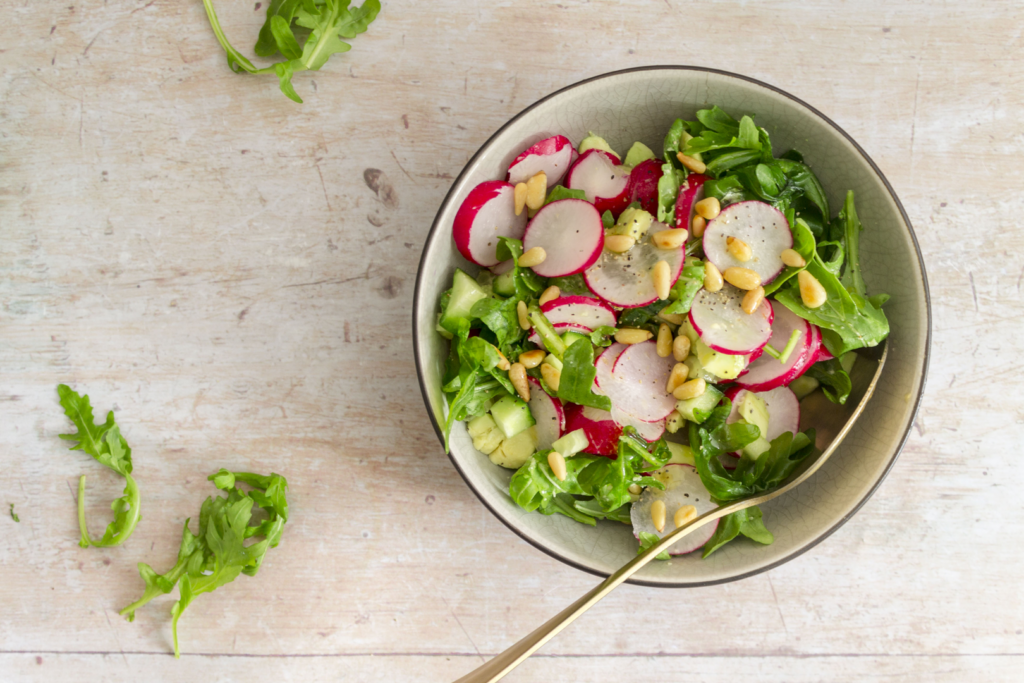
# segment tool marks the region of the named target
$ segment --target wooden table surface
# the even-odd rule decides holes
[[[295,77],[303,106],[285,99],[273,78],[232,74],[198,0],[11,0],[0,28],[0,505],[0,681],[448,681],[468,671],[552,615],[596,582],[520,541],[479,504],[442,452],[422,404],[411,356],[410,305],[421,246],[438,205],[468,157],[509,117],[547,93],[586,77],[639,64],[697,64],[743,73],[781,87],[818,107],[854,136],[887,174],[913,221],[925,255],[935,306],[931,371],[920,418],[897,466],[868,505],[828,541],[782,567],[738,583],[677,592],[626,585],[508,678],[513,681],[999,681],[1020,680],[1024,657],[1022,405],[1024,152],[1024,15],[1018,2],[681,2],[386,2],[377,23],[319,72]],[[174,562],[183,522],[213,490],[204,477],[220,467],[286,474],[293,516],[260,573],[198,598],[181,619],[182,659],[170,657],[170,595],[157,600],[129,624],[116,613],[143,589],[134,565],[145,560],[162,572]],[[55,397],[59,381],[89,393],[100,412],[112,407],[133,449],[145,515],[131,541],[116,549],[79,549],[74,491],[79,475],[89,474],[88,508],[95,534],[105,523],[119,480],[55,436],[68,427]],[[264,14],[258,4],[218,2],[225,31],[249,56]]]

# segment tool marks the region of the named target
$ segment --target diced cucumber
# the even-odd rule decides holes
[[[726,354],[715,351],[698,338],[694,344],[694,352],[700,361],[705,371],[723,379],[735,379],[747,365],[747,356]]]
[[[481,268],[476,278],[476,281],[485,292],[491,292],[493,287],[493,282],[495,278],[494,274],[488,268]]]
[[[681,416],[679,412],[674,410],[666,419],[666,430],[670,433],[676,433],[685,426],[685,419]]]
[[[460,269],[456,269],[453,278],[453,284],[448,305],[439,322],[442,327],[452,332],[456,331],[459,319],[468,319],[471,309],[476,302],[488,296],[484,289],[472,278]]]
[[[840,363],[842,367],[847,373],[851,372],[857,359],[857,354],[851,351],[845,354],[840,357]]]
[[[578,429],[564,435],[552,443],[551,449],[558,452],[564,457],[569,457],[585,450],[589,445],[589,441],[583,429]]]
[[[467,429],[469,434],[473,440],[473,446],[479,451],[485,454],[489,454],[495,450],[505,438],[503,434],[490,414],[485,414],[470,420],[467,424]]]
[[[510,270],[495,278],[492,285],[494,293],[507,297],[515,294],[514,275],[514,270]]]
[[[574,332],[570,330],[565,332],[562,336],[564,343],[567,348],[577,341],[584,340],[588,340],[588,338],[581,334]]]
[[[623,235],[632,237],[638,242],[647,232],[653,223],[654,217],[648,212],[640,208],[630,207],[623,211],[620,215],[617,221],[611,228],[607,230],[607,234],[612,235]]]
[[[549,354],[544,358],[543,362],[548,364],[560,371],[563,369],[563,365],[562,361],[558,358],[551,354]]]
[[[612,154],[616,159],[620,159],[619,155],[612,149],[605,139],[589,131],[588,136],[583,139],[580,144],[578,150],[580,155],[591,149],[598,149]]]
[[[688,369],[687,379],[701,378],[710,383],[716,383],[720,381],[720,378],[706,371],[696,355],[690,354],[684,362]]]
[[[629,149],[623,162],[624,166],[634,167],[647,160],[656,158],[654,152],[647,146],[641,142],[637,141]]]
[[[745,391],[738,407],[738,411],[741,419],[747,423],[757,426],[762,436],[764,436],[768,433],[769,415],[765,401],[751,391]]]
[[[791,382],[788,386],[795,394],[798,400],[801,400],[818,388],[820,385],[819,381],[806,375],[802,375]]]
[[[686,464],[692,466],[696,466],[691,447],[686,445],[665,441],[672,455],[667,464]]]
[[[686,143],[694,137],[690,133],[683,131],[680,138],[679,145],[679,151],[685,150]],[[694,153],[688,155],[699,161],[702,161],[702,153]]]
[[[535,452],[538,441],[536,427],[529,427],[513,437],[505,439],[489,456],[490,460],[495,464],[510,469],[519,469]]]
[[[528,404],[517,397],[511,396],[505,396],[494,404],[491,408],[491,414],[495,422],[506,438],[510,438],[516,435],[535,424],[535,420],[530,411]]]
[[[704,393],[695,398],[678,401],[676,409],[682,417],[688,420],[699,424],[703,423],[718,404],[723,396],[722,392],[713,386],[708,385]]]
[[[754,460],[758,459],[763,454],[769,450],[771,445],[769,441],[762,436],[757,439],[746,446],[741,451],[744,456]]]
[[[559,358],[563,356],[566,349],[566,344],[557,333],[551,323],[537,306],[534,305],[529,307],[528,314],[535,330],[542,340],[547,350],[552,354]]]
[[[691,323],[688,316],[679,329],[679,334],[684,334],[690,341],[692,346],[699,340],[699,335]]]

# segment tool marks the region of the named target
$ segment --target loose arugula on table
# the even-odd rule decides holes
[[[9,512],[10,516],[15,523],[20,523],[20,519],[14,509],[14,504],[10,502],[9,507]]]

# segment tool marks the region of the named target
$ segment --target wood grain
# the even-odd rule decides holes
[[[295,77],[304,106],[281,96],[274,79],[231,74],[198,2],[16,0],[0,30],[0,407],[0,504],[14,503],[22,522],[0,519],[0,680],[253,679],[258,673],[285,680],[445,680],[457,677],[536,626],[595,583],[516,539],[479,504],[447,461],[426,418],[411,359],[410,306],[420,247],[449,184],[480,144],[511,115],[552,90],[606,71],[646,64],[702,64],[762,78],[815,105],[851,133],[883,168],[909,212],[926,258],[935,307],[932,371],[916,431],[887,482],[857,517],[812,552],[771,572],[736,584],[677,592],[626,586],[598,606],[509,680],[936,680],[1017,680],[1023,654],[1021,442],[1024,250],[1020,172],[1024,142],[1021,13],[1011,2],[733,2],[387,3],[377,23],[320,72]],[[293,518],[259,575],[197,600],[181,621],[182,661],[168,658],[170,595],[125,623],[116,611],[142,591],[134,563],[173,564],[182,523],[212,491],[204,476],[220,467],[283,472],[291,483]],[[113,550],[78,549],[73,489],[80,474],[89,474],[88,509],[96,532],[118,482],[56,440],[66,426],[53,389],[60,381],[88,392],[99,410],[113,408],[134,451],[145,516],[129,544]],[[217,3],[226,33],[248,55],[264,14],[250,3]]]

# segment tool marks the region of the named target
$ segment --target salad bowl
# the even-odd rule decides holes
[[[885,365],[876,381],[874,393],[841,444],[817,473],[794,491],[763,505],[764,520],[776,539],[768,547],[746,542],[731,543],[704,560],[696,553],[646,565],[629,580],[637,584],[671,587],[708,585],[739,579],[777,566],[813,547],[839,528],[867,501],[892,467],[912,427],[924,387],[927,370],[931,323],[928,288],[922,258],[910,222],[889,183],[860,146],[823,114],[781,90],[742,76],[698,67],[662,66],[616,72],[585,80],[547,96],[512,118],[476,152],[453,184],[437,214],[425,244],[417,277],[413,316],[415,359],[426,407],[440,438],[446,410],[441,379],[448,350],[446,341],[435,331],[437,304],[457,267],[476,273],[476,268],[462,257],[452,239],[452,225],[460,205],[477,183],[502,176],[519,151],[554,134],[580,141],[590,131],[599,132],[614,148],[624,148],[636,139],[657,150],[665,131],[676,117],[692,118],[697,109],[714,104],[728,110],[756,115],[756,123],[768,131],[776,149],[798,148],[820,179],[830,202],[838,204],[848,188],[856,192],[863,231],[860,244],[862,272],[874,291],[891,294],[886,310],[891,326]],[[636,555],[637,546],[630,527],[614,522],[600,522],[593,528],[561,516],[524,512],[507,494],[512,471],[500,468],[475,449],[463,423],[452,429],[449,457],[474,493],[510,529],[541,550],[573,566],[600,576],[609,576]]]

